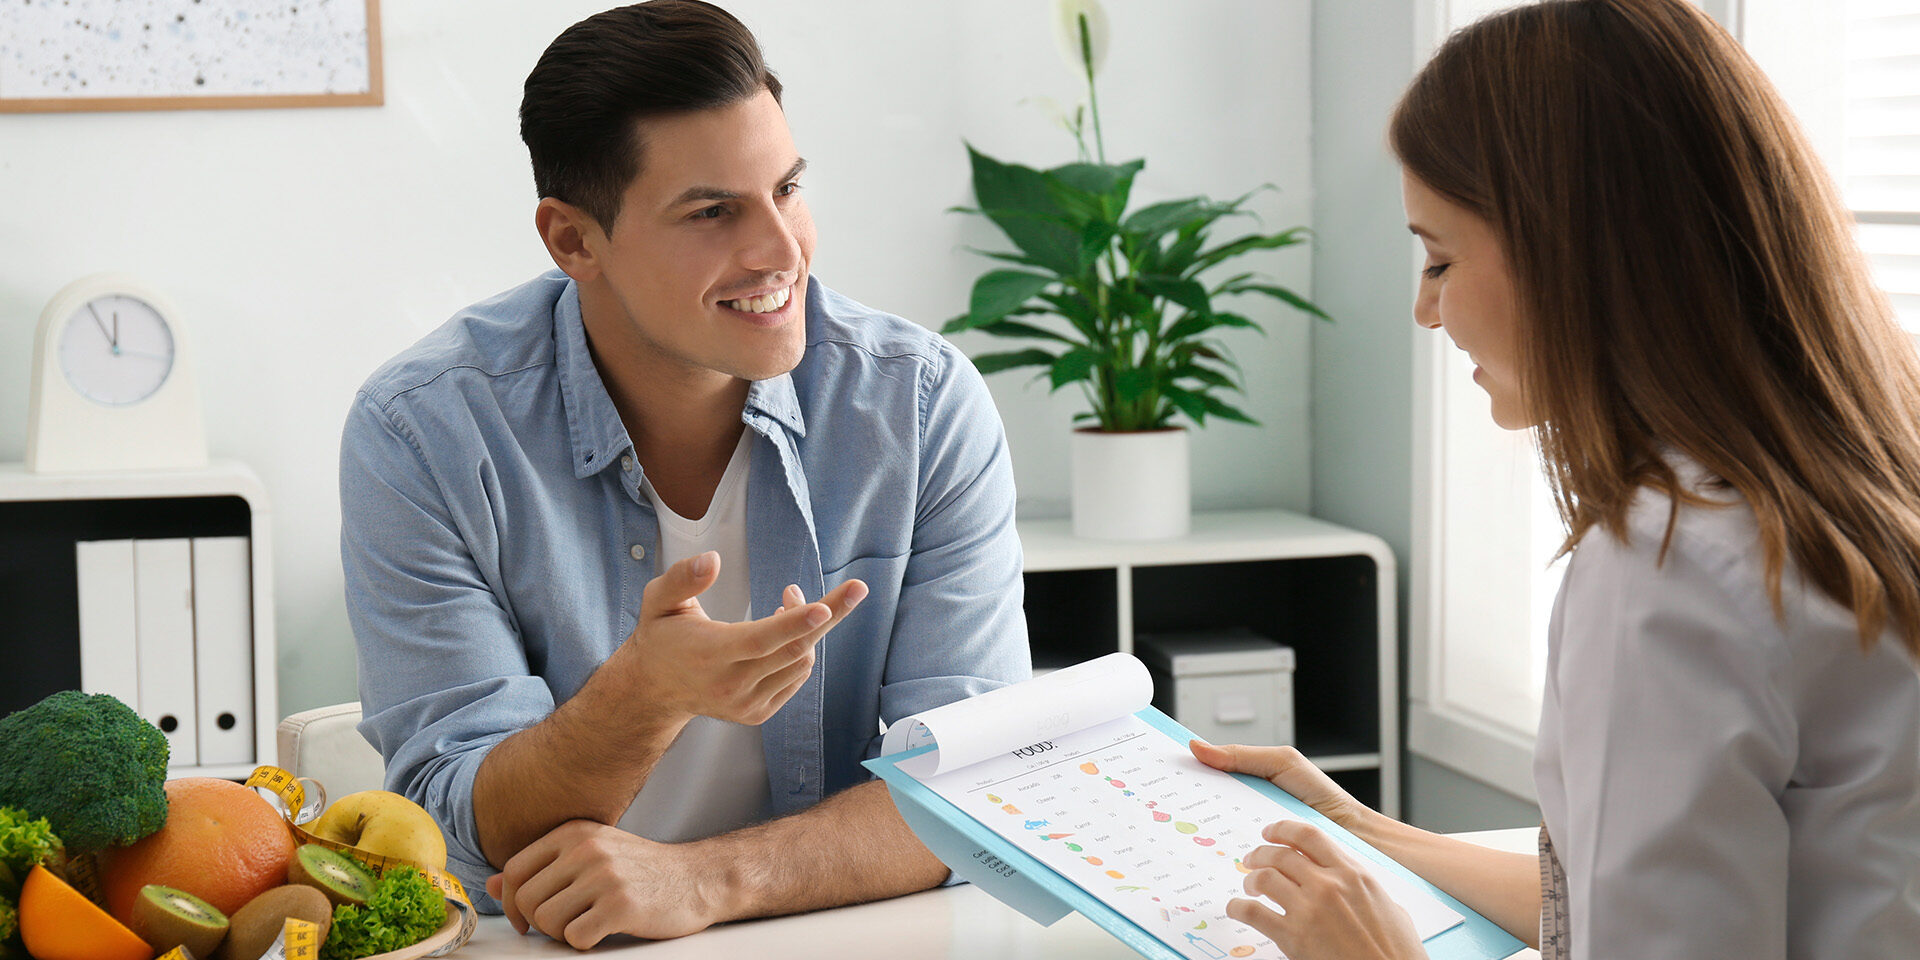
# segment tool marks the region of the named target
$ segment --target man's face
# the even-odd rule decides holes
[[[806,283],[816,233],[798,183],[803,168],[779,103],[765,90],[754,98],[723,107],[641,121],[641,171],[624,193],[622,205],[609,234],[592,239],[607,283],[625,315],[626,327],[615,333],[616,344],[596,343],[596,348],[637,348],[654,354],[653,358],[751,381],[769,379],[794,369],[803,354]]]

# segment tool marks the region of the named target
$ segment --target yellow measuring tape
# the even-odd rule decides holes
[[[296,777],[286,770],[270,765],[260,765],[246,780],[246,786],[269,789],[283,801],[288,824],[301,843],[315,843],[350,855],[367,865],[380,877],[400,866],[413,867],[421,872],[433,887],[439,890],[459,917],[459,931],[453,939],[426,956],[436,957],[451,953],[469,940],[477,924],[477,916],[464,887],[457,878],[440,869],[412,861],[386,856],[311,834],[293,820],[305,806],[306,790]],[[283,935],[286,960],[315,960],[318,950],[316,926],[305,921],[289,919]],[[295,935],[295,924],[307,927],[303,934]],[[269,960],[276,955],[271,949],[263,960]],[[306,952],[298,952],[298,943],[304,943]],[[171,954],[158,960],[172,960]]]

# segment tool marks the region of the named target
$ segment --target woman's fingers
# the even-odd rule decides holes
[[[1291,847],[1323,867],[1354,866],[1348,856],[1332,838],[1315,826],[1303,820],[1281,820],[1270,824],[1262,830],[1262,836],[1270,842]]]

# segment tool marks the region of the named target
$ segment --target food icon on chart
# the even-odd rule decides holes
[[[1198,825],[1189,822],[1181,821],[1175,823],[1174,827],[1179,833],[1192,835],[1198,831]]]
[[[1005,805],[1001,808],[1004,812],[1013,815],[1021,815],[1021,811],[1015,806],[1010,803]]]
[[[1254,947],[1247,945],[1234,946],[1229,951],[1230,956],[1237,958],[1251,956],[1255,951]]]
[[[1050,826],[1050,821],[1043,819],[1027,820],[1024,825],[1026,830],[1037,830]]]
[[[1091,775],[1097,775],[1099,771],[1098,766],[1092,762],[1087,762],[1080,765],[1079,769],[1084,773]]]
[[[1189,932],[1183,935],[1189,946],[1203,955],[1210,958],[1224,958],[1229,955],[1221,950],[1207,939]]]
[[[986,798],[989,802],[997,805],[1004,802],[1001,798],[993,794],[989,793],[986,794]]]
[[[1197,836],[1193,838],[1195,843],[1203,847],[1212,847],[1217,841],[1213,838]]]

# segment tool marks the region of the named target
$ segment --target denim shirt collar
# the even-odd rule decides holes
[[[555,352],[572,450],[572,464],[576,480],[600,473],[633,449],[632,442],[594,363],[586,338],[577,284],[570,279],[554,307]],[[750,384],[742,421],[753,427],[756,413],[803,438],[807,431],[790,372]]]

